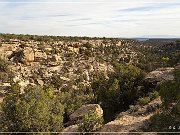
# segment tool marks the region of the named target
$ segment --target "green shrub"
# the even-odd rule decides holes
[[[161,85],[160,90],[160,95],[164,106],[168,108],[169,104],[170,106],[171,104],[176,102],[180,100],[180,93],[179,89],[180,87],[180,83],[175,81],[170,81],[168,82],[167,82]]]
[[[148,104],[150,102],[150,98],[148,97],[142,97],[144,98],[139,98],[137,104],[142,106]]]
[[[180,69],[176,69],[174,72],[174,76],[176,81],[179,82],[180,82]]]
[[[38,44],[38,49],[39,49],[44,52],[45,50],[45,45],[41,44]]]
[[[179,132],[178,127],[179,129],[180,119],[178,117],[174,117],[170,114],[166,113],[160,113],[159,115],[159,113],[155,115],[150,118],[151,122],[149,126],[145,131],[152,132]]]
[[[87,104],[92,103],[93,98],[94,99],[92,94],[91,92],[86,94],[83,94],[83,91],[79,90],[78,91],[74,90],[76,91],[71,91],[70,93],[70,89],[66,89],[69,90],[68,92],[59,92],[58,94],[58,98],[59,102],[60,102],[64,105],[65,111],[66,114],[69,115],[75,111],[76,110],[83,105]]]
[[[110,121],[115,118],[115,114],[121,111],[125,111],[128,107],[130,105],[134,104],[142,92],[140,88],[137,86],[141,86],[144,75],[142,71],[138,68],[132,65],[123,65],[118,63],[114,63],[114,67],[116,72],[109,75],[109,79],[105,79],[105,77],[101,74],[97,74],[95,77],[94,81],[91,85],[94,91],[97,102],[101,105],[104,111],[105,121]]]
[[[7,72],[8,70],[8,64],[9,66],[8,62],[4,61],[6,60],[0,59],[0,72]]]
[[[10,74],[4,72],[0,72],[0,82],[10,82],[13,77],[13,72],[12,74],[8,73]]]
[[[56,73],[54,73],[51,78],[50,80],[50,84],[54,86],[54,88],[55,88],[59,89],[62,85],[64,82],[60,77],[60,75]]]
[[[56,99],[58,98],[53,98],[49,96],[49,91],[48,89],[48,93],[40,87],[35,86],[31,87],[30,86],[26,88],[24,93],[20,93],[20,88],[18,84],[13,84],[12,88],[3,101],[2,106],[2,111],[0,127],[2,128],[1,131],[17,132],[40,132],[47,131],[45,132],[54,131],[61,131],[63,127],[63,120],[64,108],[62,104]]]
[[[88,41],[87,43],[83,44],[83,47],[87,47],[85,48],[90,49],[92,48],[92,43],[91,45]]]
[[[92,112],[87,113],[83,118],[81,123],[79,124],[78,125],[78,130],[81,132],[92,132],[96,131],[102,126],[103,122],[103,118],[97,115],[97,113],[90,111]]]
[[[150,99],[151,101],[159,97],[159,93],[156,91],[152,92],[150,95]]]

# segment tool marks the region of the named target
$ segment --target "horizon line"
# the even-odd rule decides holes
[[[59,37],[57,36],[62,37],[77,37],[81,38],[85,37],[90,38],[110,38],[125,39],[180,39],[180,36],[170,35],[166,35],[165,34],[163,38],[163,35],[147,35],[147,38],[146,35],[144,36],[128,37],[117,37],[101,36],[87,36],[83,35],[85,36],[81,35],[82,36],[78,35],[80,36],[74,35],[54,35],[48,34],[50,35],[42,34],[29,34],[25,33],[27,34],[17,33],[1,33],[0,31],[0,35],[3,34],[18,35],[22,35],[37,36],[48,36]],[[150,37],[152,36],[158,36],[156,37]],[[165,37],[166,36],[172,36],[170,37]],[[158,37],[159,36],[161,37]]]

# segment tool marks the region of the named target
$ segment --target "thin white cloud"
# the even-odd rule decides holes
[[[141,0],[135,1],[126,0],[119,1],[121,0],[99,0],[95,1],[83,0],[37,0],[36,1],[30,0],[26,0],[26,3],[22,0],[2,0],[0,3],[0,32],[11,33],[38,34],[75,36],[97,36],[120,37],[136,37],[140,35],[173,35],[180,36],[180,31],[177,30],[180,26],[180,1],[176,0],[161,0],[157,2],[156,0],[149,0],[145,1]]]

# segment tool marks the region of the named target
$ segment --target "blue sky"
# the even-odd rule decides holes
[[[137,37],[147,35],[169,35],[180,36],[180,0],[0,0],[0,33],[17,33],[28,34],[49,35],[72,36],[93,36],[104,37],[102,36],[111,37]]]

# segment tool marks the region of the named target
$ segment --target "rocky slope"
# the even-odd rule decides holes
[[[13,81],[17,82],[21,85],[22,89],[28,85],[41,85],[48,84],[51,79],[53,75],[58,75],[58,79],[59,79],[64,83],[63,87],[69,86],[67,85],[70,83],[74,85],[71,85],[72,89],[79,89],[78,83],[80,83],[83,85],[88,86],[97,72],[102,72],[108,79],[108,74],[115,71],[114,70],[110,60],[115,59],[120,59],[129,63],[138,63],[138,57],[143,57],[143,54],[134,50],[133,45],[139,43],[132,40],[126,40],[118,39],[114,40],[106,39],[91,39],[87,40],[69,41],[64,40],[60,41],[53,41],[49,42],[41,41],[30,40],[26,41],[18,39],[7,39],[0,38],[0,58],[11,62],[9,69],[14,73]],[[1,86],[3,90],[1,89],[2,93],[5,92],[5,86],[9,86],[11,82],[1,79]],[[116,53],[116,58],[111,54]],[[58,91],[63,88],[60,87],[56,90]]]

